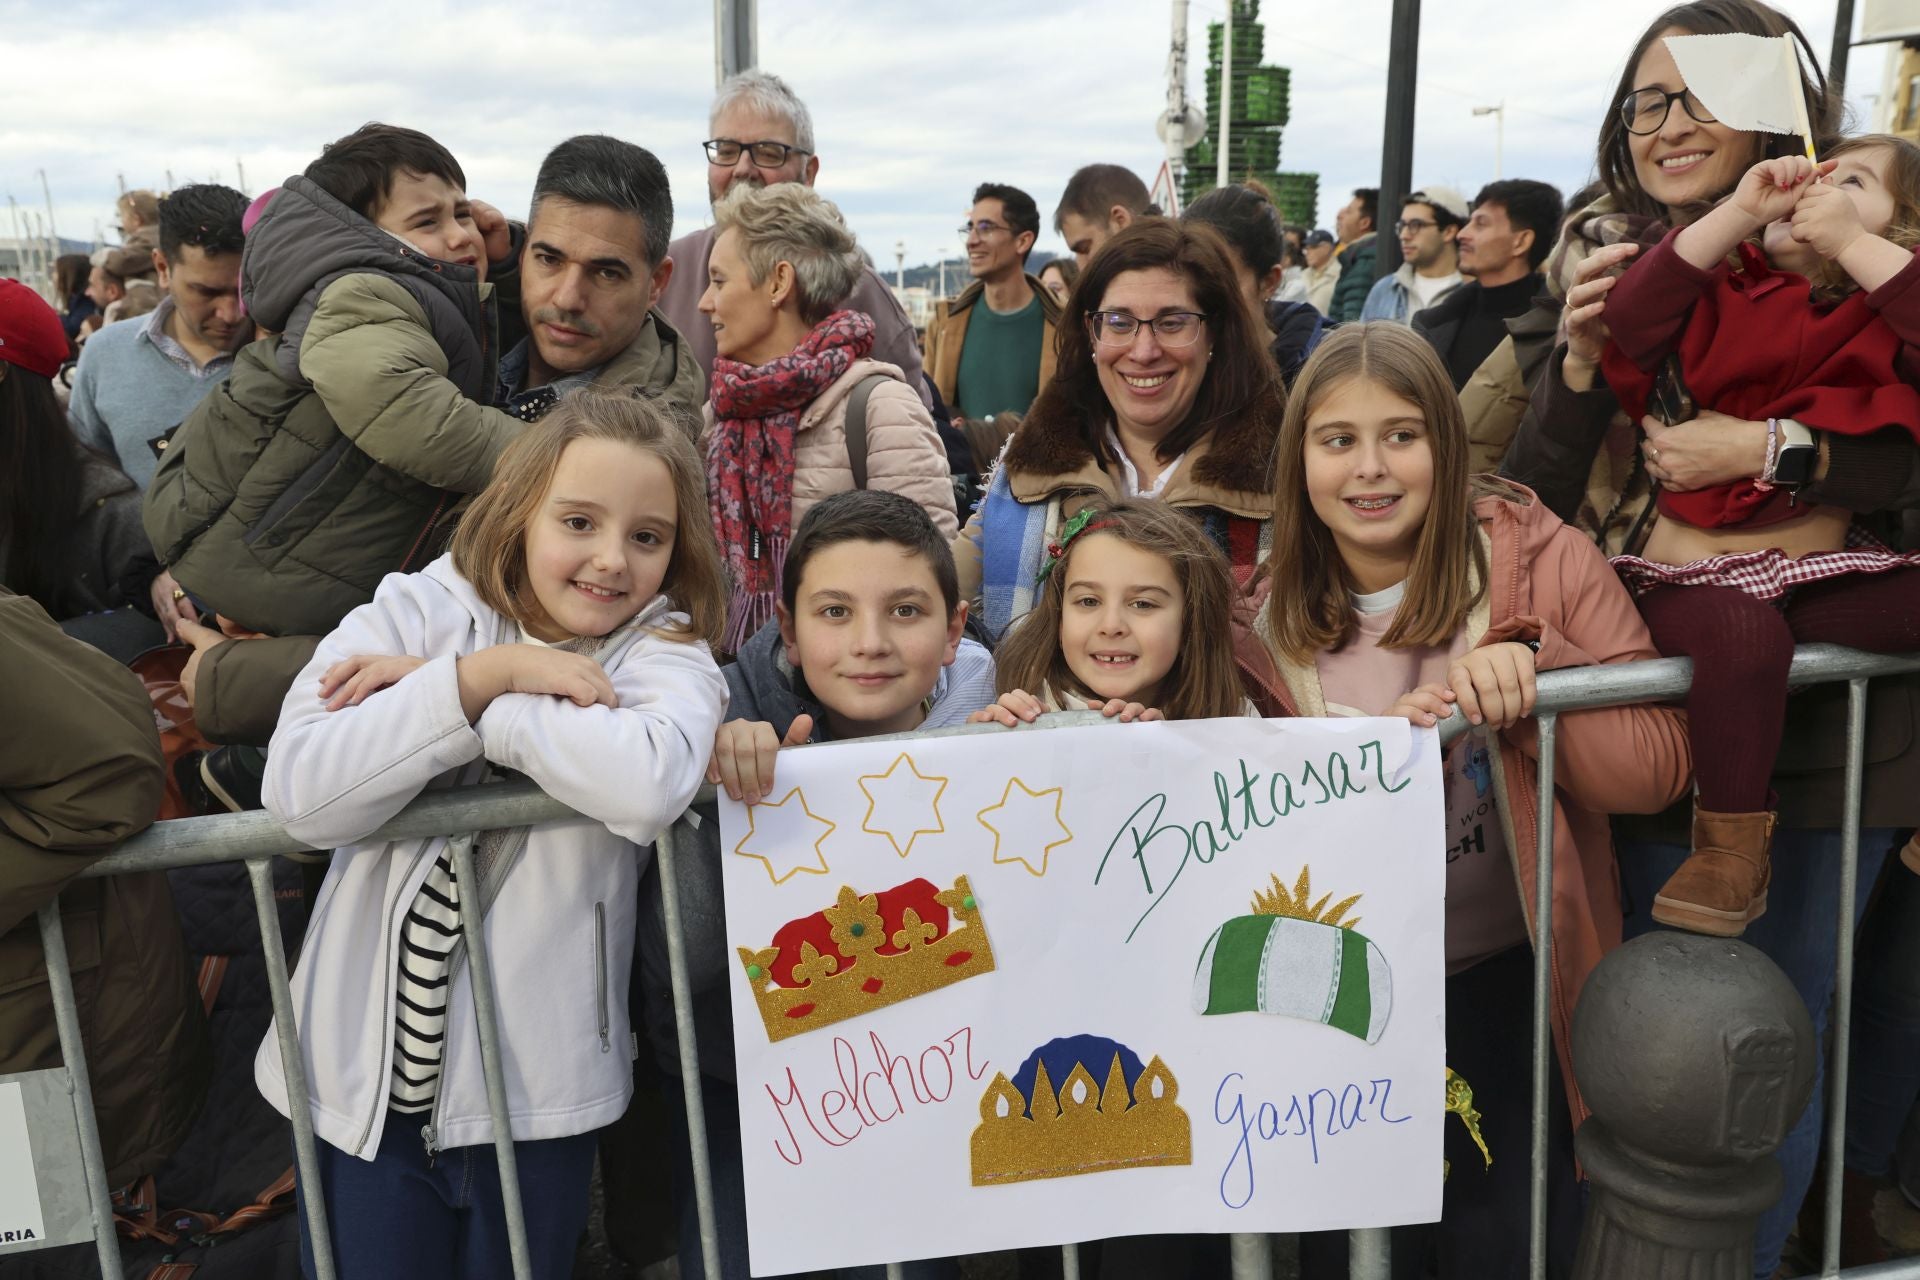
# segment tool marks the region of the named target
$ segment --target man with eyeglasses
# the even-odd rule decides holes
[[[940,396],[960,416],[982,422],[1004,412],[1025,413],[1053,372],[1055,327],[1060,317],[1059,305],[1039,280],[1025,271],[1025,262],[1040,231],[1039,211],[1031,196],[1016,187],[991,182],[980,184],[960,235],[964,238],[973,282],[956,299],[938,304],[927,331],[927,365]]]
[[[794,181],[813,187],[820,168],[809,110],[782,78],[764,71],[748,70],[729,78],[719,89],[710,112],[710,136],[705,144],[710,202],[717,203],[735,183],[762,186]],[[655,304],[688,343],[702,371],[703,383],[709,386],[716,347],[711,321],[699,312],[698,303],[708,284],[708,266],[716,234],[711,226],[680,237],[668,245],[673,274]],[[841,307],[868,315],[876,328],[871,358],[900,367],[904,380],[932,407],[922,376],[922,360],[911,321],[885,281],[868,265]]]
[[[1359,317],[1362,321],[1387,320],[1404,324],[1459,286],[1463,279],[1458,268],[1456,238],[1469,213],[1466,202],[1458,192],[1446,186],[1430,185],[1407,196],[1396,229],[1404,260],[1394,275],[1376,281],[1369,292]]]

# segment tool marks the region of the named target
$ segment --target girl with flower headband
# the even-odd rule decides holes
[[[1129,500],[1082,510],[1062,526],[1041,569],[1033,609],[1015,625],[995,653],[1000,701],[970,718],[1012,725],[1048,711],[1088,707],[1123,720],[1193,719],[1250,714],[1235,664],[1231,610],[1236,592],[1228,562],[1192,518],[1158,501]]]

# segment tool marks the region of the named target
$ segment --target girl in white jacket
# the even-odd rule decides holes
[[[586,1216],[595,1131],[624,1113],[632,1090],[627,991],[643,847],[686,808],[699,784],[728,695],[709,651],[725,613],[723,579],[704,500],[701,462],[686,434],[646,400],[579,391],[510,446],[443,557],[417,575],[394,574],[324,642],[286,700],[267,760],[265,806],[297,839],[336,850],[291,981],[336,1264],[344,1277],[481,1277],[510,1275],[502,1202],[458,907],[470,897],[484,914],[516,1161],[536,1275],[565,1277]],[[509,771],[527,776],[583,817],[455,837],[365,842],[424,789],[487,781]],[[255,1063],[262,1094],[289,1111],[276,1036],[268,1034]],[[457,879],[453,851],[470,841],[475,884]],[[313,1275],[311,1242],[303,1239],[304,1266]]]

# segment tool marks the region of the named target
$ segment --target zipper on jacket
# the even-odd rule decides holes
[[[448,503],[449,494],[443,491],[437,500],[428,520],[401,562],[398,572],[411,572],[414,555],[428,543]]]
[[[392,954],[393,930],[389,925],[392,913],[398,904],[397,900],[385,906],[382,919],[382,971],[381,1006],[385,1013],[387,1045],[382,1058],[385,1070],[382,1076],[382,1087],[351,1154],[357,1157],[363,1151],[381,1111],[390,1094],[392,1065],[391,1057],[393,1022],[396,1015],[394,1002],[389,999],[394,993],[396,963]],[[420,857],[431,847],[434,837],[421,839],[414,855],[416,869]],[[411,868],[402,884],[414,874]]]
[[[604,901],[597,901],[594,906],[596,942],[596,969],[595,974],[598,1011],[598,1031],[602,1053],[611,1052],[608,998],[605,909]]]
[[[429,1169],[435,1168],[438,1150],[436,1129],[429,1123],[421,1128],[421,1135],[427,1157]]]

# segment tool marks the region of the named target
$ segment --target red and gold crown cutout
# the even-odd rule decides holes
[[[996,963],[968,877],[960,875],[951,889],[943,890],[921,877],[884,891],[861,896],[850,886],[841,886],[836,904],[782,926],[765,949],[735,948],[771,1041],[775,1042],[903,1001],[993,970]]]

